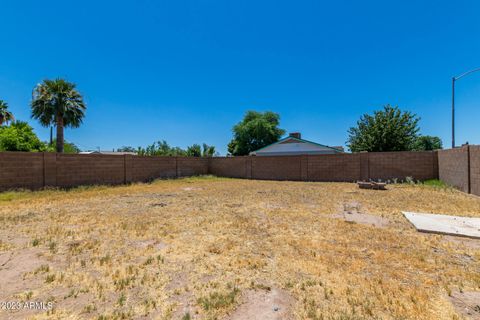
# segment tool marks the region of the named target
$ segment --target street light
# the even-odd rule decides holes
[[[452,78],[452,148],[455,148],[455,82],[461,78],[467,75],[475,72],[480,71],[480,67],[475,69],[471,70],[461,74],[458,76]]]

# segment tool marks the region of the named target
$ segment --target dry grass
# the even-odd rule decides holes
[[[253,181],[205,177],[163,181],[129,186],[84,188],[67,191],[48,191],[0,194],[0,274],[2,278],[0,301],[19,300],[53,301],[55,306],[51,311],[23,311],[7,314],[13,318],[100,319],[156,318],[161,319],[224,319],[242,300],[242,293],[252,289],[278,288],[288,292],[295,302],[291,311],[294,319],[459,319],[448,301],[448,294],[460,290],[480,290],[480,250],[457,242],[447,242],[442,236],[418,234],[401,216],[401,210],[480,216],[480,199],[447,188],[413,185],[394,185],[384,192],[357,189],[354,184]],[[389,219],[392,223],[386,228],[350,223],[329,217],[350,202],[358,202],[363,211]],[[1,319],[7,312],[0,310]]]

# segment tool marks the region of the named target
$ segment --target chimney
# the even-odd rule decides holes
[[[291,132],[290,134],[289,132],[289,137],[298,138],[296,139],[301,139],[301,133],[299,132]]]

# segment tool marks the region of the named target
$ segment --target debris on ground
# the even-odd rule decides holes
[[[151,206],[154,207],[165,207],[168,205],[165,203],[161,202],[159,203],[152,203]]]
[[[434,214],[407,212],[402,211],[403,214],[410,223],[420,232],[432,233],[467,237],[480,239],[480,218],[474,218],[458,216]]]
[[[382,190],[386,190],[386,183],[379,182],[375,182],[371,181],[370,182],[358,181],[357,183],[359,187],[359,188],[364,189]]]

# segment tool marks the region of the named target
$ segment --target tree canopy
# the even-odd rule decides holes
[[[41,125],[47,127],[52,125],[56,125],[56,152],[64,152],[64,127],[79,127],[82,123],[86,107],[82,96],[76,89],[76,85],[63,79],[48,80],[48,79],[35,87],[33,93],[33,98],[31,103],[32,113],[32,118],[39,120]]]
[[[133,147],[129,146],[122,146],[121,148],[117,148],[117,152],[137,152],[137,149]]]
[[[194,144],[191,146],[187,147],[186,154],[186,156],[199,157],[211,157],[215,155],[215,148],[214,146],[210,146],[204,143],[201,147],[199,144]]]
[[[181,156],[185,155],[185,151],[178,147],[172,147],[164,140],[160,141],[159,141],[152,143],[152,144],[145,147],[138,147],[136,151],[139,155],[152,156]]]
[[[212,157],[217,154],[216,151],[215,146],[210,146],[204,143],[203,142],[202,149],[202,156],[205,157]]]
[[[69,154],[76,154],[80,152],[81,151],[79,147],[73,143],[72,142],[64,141],[64,153]],[[46,151],[51,152],[55,152],[56,150],[56,141],[55,138],[51,144],[48,144]]]
[[[136,152],[140,155],[151,156],[179,156],[202,157],[210,157],[215,155],[215,146],[210,146],[204,143],[202,146],[198,144],[194,144],[190,146],[185,150],[179,147],[172,147],[164,140],[161,141],[158,141],[144,148],[142,147],[135,148],[127,146],[117,149],[117,151],[132,152]]]
[[[27,122],[19,121],[14,121],[8,126],[4,126],[0,127],[0,151],[14,151],[37,152],[55,152],[55,140],[52,145],[41,141]],[[65,142],[65,153],[79,153],[80,149],[73,143]]]
[[[248,111],[245,115],[242,121],[237,124],[233,127],[233,138],[228,146],[228,152],[232,155],[238,156],[247,155],[251,152],[278,141],[285,132],[285,130],[279,128],[280,118],[279,114],[269,111],[264,112]]]
[[[364,114],[357,123],[357,126],[349,129],[349,137],[347,144],[352,152],[368,151],[371,152],[394,151],[400,151],[413,150],[418,137],[417,134],[419,130],[418,123],[420,119],[414,114],[407,111],[400,110],[397,106],[393,107],[387,104],[382,110],[376,111],[372,115]]]
[[[4,126],[0,127],[0,151],[46,151],[46,145],[41,141],[34,132],[32,127],[26,122],[19,121],[15,121],[8,126]]]
[[[427,136],[419,136],[416,140],[414,144],[413,150],[419,151],[436,150],[441,149],[443,148],[441,139],[438,137],[425,135]]]

